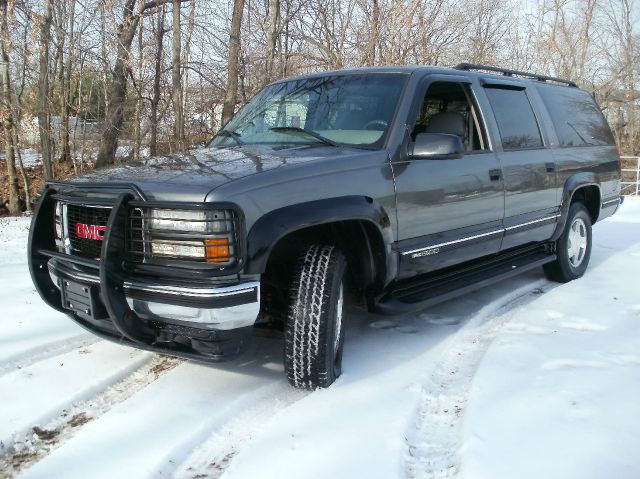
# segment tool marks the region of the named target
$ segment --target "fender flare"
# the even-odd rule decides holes
[[[561,235],[565,227],[572,198],[575,192],[582,187],[591,186],[596,186],[600,193],[600,185],[596,178],[595,174],[591,172],[582,172],[571,176],[565,182],[563,189],[560,207],[560,215],[556,228],[550,241],[557,241]],[[600,209],[600,201],[599,204]]]
[[[391,246],[393,242],[393,234],[390,217],[382,206],[370,197],[353,195],[312,201],[288,206],[271,211],[259,218],[252,226],[247,236],[247,254],[244,272],[248,274],[260,274],[264,273],[268,259],[275,245],[285,236],[308,227],[342,221],[357,220],[368,222],[374,225],[380,234],[385,247],[386,261],[386,277],[394,276],[397,269],[397,261],[391,252]],[[368,244],[362,246],[368,249]]]

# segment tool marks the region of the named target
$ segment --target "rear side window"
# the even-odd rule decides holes
[[[541,148],[543,144],[537,121],[527,96],[523,89],[496,88],[487,86],[485,90],[494,113],[496,119],[504,150],[512,150]]]
[[[608,125],[601,111],[592,97],[585,91],[574,88],[546,85],[540,85],[538,89],[545,105],[550,114],[561,145],[563,147],[592,146],[613,145],[614,140]]]

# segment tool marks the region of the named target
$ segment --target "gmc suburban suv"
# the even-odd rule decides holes
[[[298,388],[328,387],[341,373],[347,299],[360,302],[375,314],[409,313],[540,266],[549,279],[565,283],[583,275],[590,259],[592,224],[614,214],[620,203],[620,160],[609,126],[592,96],[571,81],[488,66],[462,64],[453,68],[413,67],[367,68],[305,75],[271,83],[249,101],[207,145],[186,155],[169,155],[98,170],[73,180],[46,184],[33,217],[29,241],[30,272],[37,289],[44,301],[96,335],[122,344],[199,361],[216,362],[239,354],[257,327],[280,328],[284,336],[284,364],[289,383]]]

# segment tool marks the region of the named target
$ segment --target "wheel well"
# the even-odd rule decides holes
[[[573,194],[571,200],[571,205],[575,202],[580,202],[584,204],[590,215],[592,224],[597,221],[600,211],[601,200],[600,195],[600,191],[598,187],[593,185],[578,188]]]
[[[262,276],[263,304],[277,312],[287,305],[289,285],[297,261],[301,253],[311,244],[328,244],[337,246],[346,255],[348,266],[348,286],[352,297],[354,293],[359,301],[367,294],[381,288],[384,281],[386,264],[385,246],[381,234],[372,222],[364,220],[345,220],[307,227],[291,232],[279,240],[272,249]]]

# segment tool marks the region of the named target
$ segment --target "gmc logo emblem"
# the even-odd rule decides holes
[[[78,238],[83,238],[102,241],[104,240],[104,233],[106,230],[105,226],[90,225],[79,223],[77,223],[75,227],[75,233]]]

